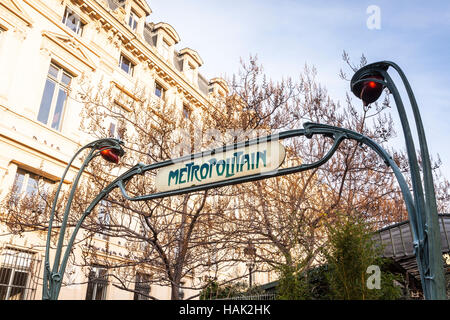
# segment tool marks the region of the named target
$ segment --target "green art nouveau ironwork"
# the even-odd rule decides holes
[[[64,242],[64,238],[68,222],[68,217],[77,186],[83,172],[93,158],[100,155],[106,160],[110,162],[118,163],[119,158],[125,153],[121,146],[122,142],[116,139],[107,138],[94,141],[84,146],[78,150],[69,162],[60,180],[51,209],[47,236],[44,266],[43,289],[43,300],[56,300],[59,294],[65,270],[70,253],[78,231],[87,215],[84,215],[79,221],[72,232],[71,237],[66,247],[66,250],[61,262],[61,258]],[[90,148],[89,154],[83,162],[73,182],[64,212],[59,230],[59,236],[54,256],[54,261],[52,269],[50,269],[50,248],[51,238],[56,207],[63,183],[70,167],[82,151]]]
[[[82,172],[92,158],[99,154],[102,150],[115,150],[114,155],[121,156],[123,152],[119,141],[112,139],[98,140],[80,149],[68,165],[58,188],[58,194],[65,175],[72,162],[82,149],[92,148],[78,174],[72,187],[61,228],[60,238],[56,250],[55,263],[52,271],[48,262],[49,241],[56,199],[52,211],[48,233],[43,299],[57,299],[66,263],[76,235],[84,220],[93,210],[97,204],[115,189],[119,189],[124,198],[130,201],[144,201],[179,195],[296,173],[319,167],[330,159],[344,140],[352,140],[369,147],[378,154],[385,164],[391,168],[399,184],[405,202],[412,228],[413,239],[426,299],[443,299],[439,289],[438,265],[433,269],[428,256],[431,247],[435,250],[439,245],[436,239],[429,239],[430,221],[426,215],[435,215],[435,199],[433,208],[434,190],[432,186],[431,171],[427,171],[425,189],[427,193],[425,202],[423,197],[417,160],[412,143],[409,130],[405,130],[412,174],[414,197],[412,196],[405,178],[392,158],[381,146],[371,139],[351,130],[323,124],[305,123],[302,128],[244,141],[226,146],[152,164],[137,164],[119,176],[100,192],[87,208],[75,228],[67,247],[61,266],[58,268],[63,243],[62,238],[67,222],[67,217],[75,188]],[[309,139],[318,134],[332,139],[331,147],[322,158],[312,163],[305,163],[291,167],[279,167],[284,160],[284,147],[270,165],[263,149],[253,155],[256,162],[251,162],[251,152],[244,153],[255,146],[277,144],[286,139],[304,136]],[[386,72],[387,68],[385,63],[378,63],[367,66],[356,73],[352,80],[352,89],[360,98],[363,91],[363,98],[369,97],[371,101],[363,100],[369,103],[375,101],[382,92],[377,84],[388,88],[394,95],[398,108],[404,112],[397,90]],[[133,177],[155,170],[159,172],[166,170],[168,174],[162,178],[169,186],[149,194],[139,195],[130,195],[127,185]],[[218,170],[216,179],[208,180],[208,176],[214,170]],[[256,164],[265,170],[252,171]],[[420,147],[425,149],[426,143],[423,136]],[[365,72],[371,70],[371,66],[377,70],[375,74]],[[116,158],[110,159],[102,154],[109,161],[115,162]],[[227,164],[232,165],[234,169],[226,168]],[[371,87],[380,92],[370,92]],[[171,183],[177,187],[169,188]],[[422,150],[422,158],[426,154]],[[191,183],[184,183],[187,179]],[[107,141],[107,145],[101,144]],[[424,167],[430,164],[424,163]]]
[[[396,63],[389,61],[381,61],[364,66],[355,73],[351,80],[351,90],[357,97],[362,99],[365,105],[375,101],[380,96],[383,89],[387,88],[388,92],[393,95],[398,112],[404,135],[409,164],[411,180],[414,198],[414,214],[410,215],[411,227],[413,228],[415,253],[420,273],[425,299],[446,299],[445,279],[444,275],[440,231],[431,164],[423,123],[413,91],[403,71]],[[392,67],[399,75],[403,83],[409,99],[415,121],[419,144],[423,174],[423,180],[421,179],[419,163],[411,130],[406,111],[399,92],[387,70]]]

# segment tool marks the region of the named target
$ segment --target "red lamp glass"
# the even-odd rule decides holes
[[[120,151],[115,149],[104,149],[100,151],[102,158],[109,162],[111,162],[117,164],[118,164],[120,157]]]
[[[380,83],[373,81],[366,81],[364,82],[363,82],[361,90],[359,96],[362,100],[365,107],[366,106],[371,103],[376,101],[380,96],[382,94],[383,88],[384,86]],[[380,80],[384,80],[384,78],[380,76],[374,75],[375,76],[371,76],[367,77],[370,78]]]

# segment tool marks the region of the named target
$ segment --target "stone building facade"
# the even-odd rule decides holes
[[[226,82],[221,78],[206,79],[199,71],[203,63],[199,54],[191,48],[176,48],[181,38],[169,23],[151,21],[151,9],[145,0],[1,0],[0,8],[0,151],[0,194],[2,198],[14,187],[21,193],[33,193],[39,179],[51,184],[58,182],[69,160],[79,147],[91,141],[91,137],[80,131],[80,111],[83,105],[69,97],[69,92],[76,92],[79,78],[84,74],[110,82],[120,91],[128,94],[137,81],[145,83],[150,99],[162,99],[178,106],[181,112],[186,104],[193,110],[207,108],[213,96],[225,96],[229,93]],[[44,249],[42,237],[31,234],[25,236],[11,235],[5,227],[0,226],[0,299],[41,299]],[[61,288],[60,299],[132,299],[139,298],[136,294],[118,289],[110,285],[107,280],[94,282],[70,265],[66,277],[68,282],[74,281],[81,284]],[[152,295],[160,299],[170,299],[169,287],[144,288],[143,292],[150,290]],[[70,185],[80,165],[75,163],[69,172],[65,184]],[[93,266],[90,272],[97,279],[102,278],[102,267]],[[135,277],[146,277],[138,273]],[[126,103],[121,106],[127,109]]]

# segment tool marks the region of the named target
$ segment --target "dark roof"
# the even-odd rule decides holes
[[[277,286],[278,286],[279,282],[278,280],[261,285],[259,285],[258,288],[266,292],[270,292],[275,291]]]
[[[157,35],[153,31],[151,24],[146,24],[144,28],[144,32],[143,33],[145,42],[152,47],[156,47],[157,39]],[[198,88],[204,95],[208,95],[209,81],[200,73],[198,73]],[[182,72],[183,60],[178,51],[175,50],[173,57],[173,64],[175,68],[178,72]]]
[[[153,47],[157,46],[156,45],[156,37],[157,37],[152,31],[151,27],[147,24],[146,24],[144,28],[144,30],[143,35],[146,43]]]
[[[409,220],[401,222],[385,227],[377,231],[374,236],[374,239],[380,242],[383,247],[383,257],[392,258],[397,262],[407,271],[417,278],[419,278],[419,274],[416,260],[414,252],[411,228]],[[439,221],[441,237],[442,251],[444,253],[450,252],[450,214],[439,214]]]
[[[199,73],[198,76],[198,86],[200,91],[205,95],[207,95],[208,94],[209,82],[203,75]]]

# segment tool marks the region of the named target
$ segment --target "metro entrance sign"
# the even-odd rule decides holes
[[[333,155],[344,140],[355,140],[373,149],[393,171],[399,183],[409,213],[415,213],[414,203],[408,186],[399,168],[386,151],[374,141],[365,136],[350,130],[323,124],[305,123],[303,129],[296,129],[250,140],[178,158],[147,165],[139,163],[118,177],[98,195],[86,212],[90,212],[95,206],[99,202],[115,188],[119,188],[123,196],[130,201],[140,201],[156,199],[243,183],[300,172],[319,167],[327,162]],[[281,167],[285,157],[285,147],[279,143],[286,139],[303,136],[309,139],[316,135],[326,136],[334,141],[322,158],[312,163],[305,163],[291,167]],[[144,174],[148,171],[157,171],[155,182],[155,192],[144,195],[130,195],[131,191],[127,189],[127,184],[134,176]]]
[[[198,185],[202,185],[232,178],[236,178],[254,174],[261,174],[270,172],[276,170],[283,162],[285,158],[285,147],[276,141],[267,141],[262,143],[236,148],[223,152],[191,160],[191,159],[172,164],[174,165],[161,168],[157,173],[155,183],[157,191],[161,192],[180,189]]]
[[[92,159],[101,154],[105,160],[116,163],[123,154],[122,142],[112,138],[98,140],[84,146],[72,157],[63,174],[51,209],[46,248],[43,290],[43,299],[57,300],[68,259],[77,234],[87,216],[94,210],[95,206],[113,190],[119,188],[124,198],[130,201],[144,201],[184,194],[290,174],[320,167],[330,159],[344,140],[354,140],[373,149],[392,170],[399,184],[408,213],[417,263],[426,299],[446,299],[441,246],[435,194],[429,155],[422,122],[415,97],[404,73],[396,63],[384,61],[364,66],[355,73],[351,81],[352,92],[366,105],[377,100],[385,87],[394,96],[402,125],[407,148],[414,199],[405,179],[397,165],[386,151],[373,140],[356,132],[338,127],[314,123],[305,123],[302,129],[296,129],[219,148],[182,157],[148,165],[139,163],[119,176],[95,197],[76,224],[66,248],[62,262],[60,261],[68,218],[75,190],[82,173]],[[278,142],[285,139],[304,136],[309,139],[316,135],[322,135],[333,140],[333,144],[323,157],[315,162],[286,168],[279,168],[285,159],[285,148]],[[82,164],[74,181],[63,216],[53,268],[50,269],[49,254],[53,218],[55,214],[58,197],[65,175],[80,152],[90,148],[89,154]],[[387,71],[390,66],[399,73],[405,86],[412,107],[418,133],[423,163],[424,186],[422,185],[416,152],[405,110],[398,90]],[[155,192],[144,195],[130,195],[127,185],[133,177],[156,169]]]
[[[91,214],[97,204],[115,189],[119,188],[124,198],[130,201],[145,201],[195,192],[295,173],[319,167],[327,162],[333,155],[344,140],[354,140],[369,147],[375,151],[392,170],[399,183],[412,226],[416,224],[416,210],[413,199],[406,181],[397,165],[385,150],[373,140],[361,134],[350,130],[323,124],[305,123],[302,129],[296,129],[258,138],[211,150],[147,165],[139,163],[122,174],[100,192],[90,204],[79,220],[72,233],[61,266],[57,258],[53,270],[50,270],[47,248],[44,282],[43,299],[57,300],[68,258],[77,234],[87,216]],[[286,168],[281,166],[285,158],[285,147],[279,143],[285,139],[304,136],[309,139],[316,135],[322,135],[333,140],[331,147],[322,158],[312,163],[308,163]],[[127,185],[134,176],[143,174],[153,170],[158,170],[155,183],[155,192],[144,195],[129,195],[133,191],[127,190]],[[96,143],[94,147],[88,145],[80,149],[74,157],[82,150],[88,147],[99,149],[97,145],[105,140],[109,143],[114,142],[117,146],[113,147],[123,154],[123,150],[118,146],[123,143],[115,139],[104,139]],[[96,155],[93,149],[82,168]],[[417,234],[413,228],[413,241],[417,241]],[[417,255],[418,264],[422,266],[422,257]]]

